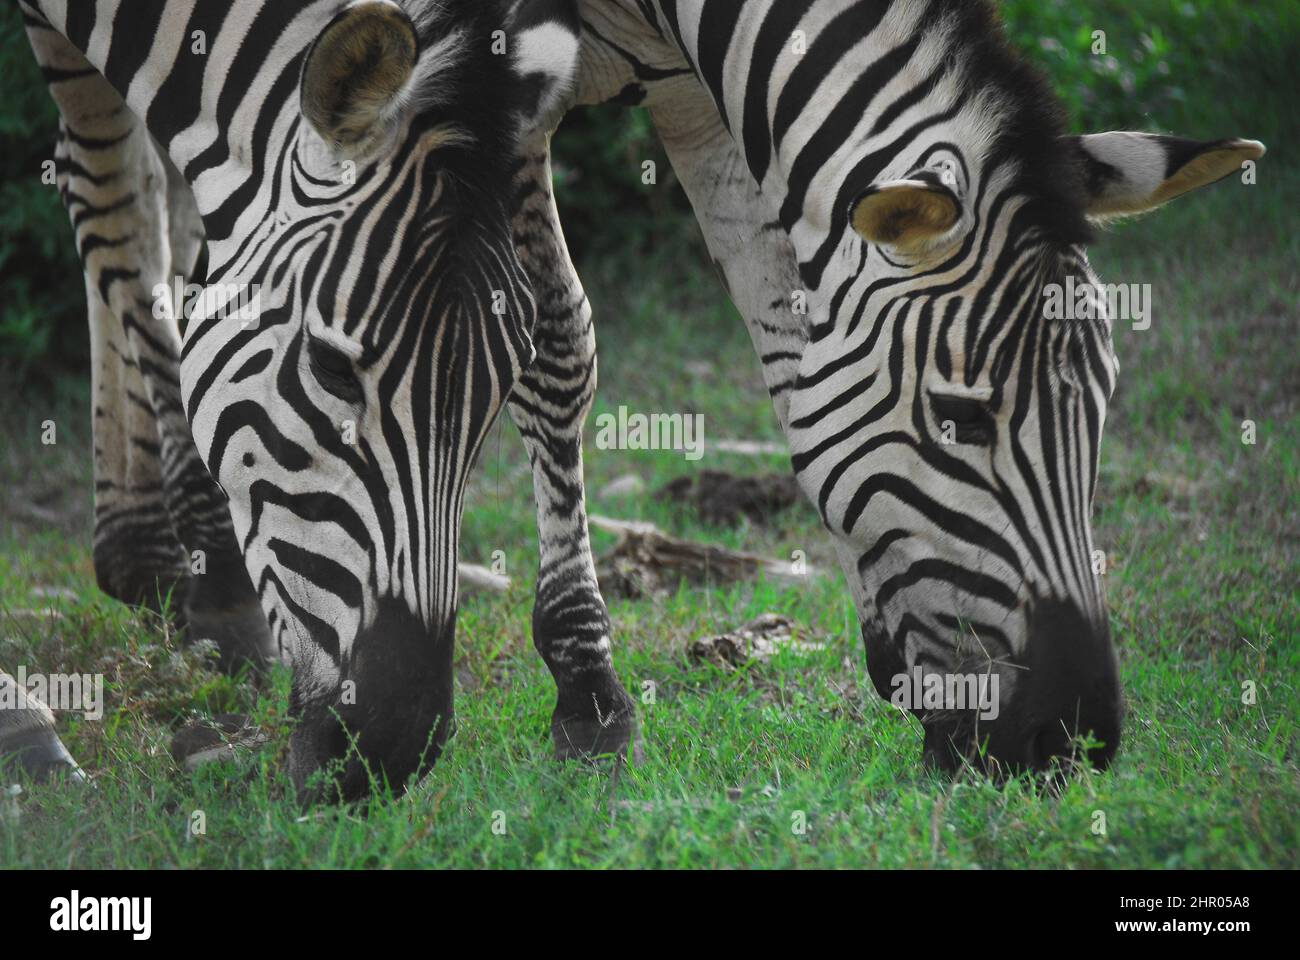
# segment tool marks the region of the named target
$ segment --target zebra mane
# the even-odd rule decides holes
[[[1086,216],[1086,176],[1082,158],[1068,146],[1068,120],[1061,99],[1043,71],[1010,45],[1005,25],[991,0],[939,0],[933,11],[955,24],[954,40],[968,57],[964,68],[972,88],[988,91],[1003,109],[994,142],[992,161],[1011,160],[1017,168],[1014,190],[1030,198],[1028,213],[1048,241],[1064,246],[1088,243],[1096,233]]]
[[[470,134],[477,146],[476,155],[505,159],[519,138],[539,122],[546,122],[573,83],[577,56],[576,25],[564,24],[564,4],[541,0],[398,0],[416,27],[421,49],[418,63],[395,109],[408,113],[436,115],[439,123],[452,125]]]
[[[420,45],[419,60],[394,110],[418,116],[421,126],[443,126],[469,135],[463,139],[476,163],[504,163],[518,137],[518,114],[523,95],[507,58],[492,52],[493,32],[502,29],[509,15],[509,0],[398,0],[415,26]]]
[[[466,48],[468,41],[466,25],[452,18],[450,5],[443,0],[407,0],[402,4],[416,29],[420,44],[419,59],[404,89],[395,99],[394,112],[421,112],[452,101],[463,85],[459,82],[458,71],[470,53]]]

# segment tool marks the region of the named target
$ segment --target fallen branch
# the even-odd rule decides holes
[[[508,577],[496,573],[486,567],[462,562],[458,566],[458,579],[461,590],[468,592],[504,592],[508,590],[510,581]]]
[[[735,454],[747,456],[757,456],[788,455],[788,448],[784,443],[767,441],[724,439],[708,443],[709,449],[714,452]]]
[[[793,562],[773,560],[753,554],[735,551],[714,545],[696,543],[669,536],[650,523],[618,520],[593,514],[589,519],[590,524],[598,529],[617,534],[619,539],[615,547],[597,562],[597,574],[603,594],[632,598],[664,594],[676,589],[682,579],[694,584],[712,584],[754,578],[761,575],[788,582],[801,582],[813,571],[805,565],[796,566]]]

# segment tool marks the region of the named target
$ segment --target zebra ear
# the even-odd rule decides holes
[[[326,26],[308,53],[300,85],[301,105],[305,119],[324,140],[346,155],[355,156],[365,152],[398,121],[405,99],[403,93],[412,76],[419,57],[419,42],[416,28],[403,9],[391,0],[362,0],[345,8]]]
[[[1258,160],[1265,152],[1264,145],[1255,140],[1237,139],[1199,141],[1169,136],[1131,132],[1108,132],[1068,138],[1083,160],[1089,201],[1086,212],[1089,217],[1106,218],[1141,213],[1155,208],[1181,195],[1229,176],[1240,170],[1247,161]]]
[[[910,253],[922,252],[936,241],[951,231],[961,218],[961,204],[956,194],[937,176],[927,171],[910,179],[879,182],[871,185],[855,200],[851,209],[851,224],[857,233],[871,243]]]

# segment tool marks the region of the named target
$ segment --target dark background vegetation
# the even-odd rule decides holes
[[[1205,137],[1243,133],[1270,142],[1288,120],[1269,106],[1294,113],[1294,103],[1269,92],[1300,90],[1300,4],[1292,0],[1099,0],[1086,4],[1065,0],[1006,0],[1000,4],[1015,42],[1050,73],[1078,132],[1118,128],[1168,130]],[[0,375],[11,382],[44,382],[87,369],[88,339],[84,333],[84,297],[68,219],[53,187],[39,184],[40,163],[52,155],[58,115],[35,66],[15,5],[0,6],[0,143]],[[684,196],[672,179],[647,111],[610,106],[577,111],[566,120],[555,142],[555,168],[560,205],[573,255],[585,273],[598,260],[631,261],[688,236],[704,254]],[[670,189],[648,189],[641,184],[641,163],[658,158]],[[1215,117],[1240,115],[1241,122],[1223,130],[1204,129],[1205,97],[1216,99]],[[1093,29],[1106,30],[1107,56],[1093,56]]]

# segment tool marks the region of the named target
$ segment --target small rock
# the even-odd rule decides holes
[[[35,597],[43,599],[62,599],[75,600],[79,597],[75,591],[67,587],[57,586],[36,586],[31,589],[31,593]]]
[[[796,640],[797,625],[789,618],[780,614],[766,613],[735,631],[695,641],[688,651],[690,658],[697,663],[713,663],[726,669],[735,669],[750,660],[769,661],[781,648],[790,648],[802,651],[812,651],[824,649],[825,644]]]
[[[644,483],[638,475],[629,473],[621,476],[612,481],[600,490],[598,496],[602,499],[610,499],[638,494],[644,489]]]

